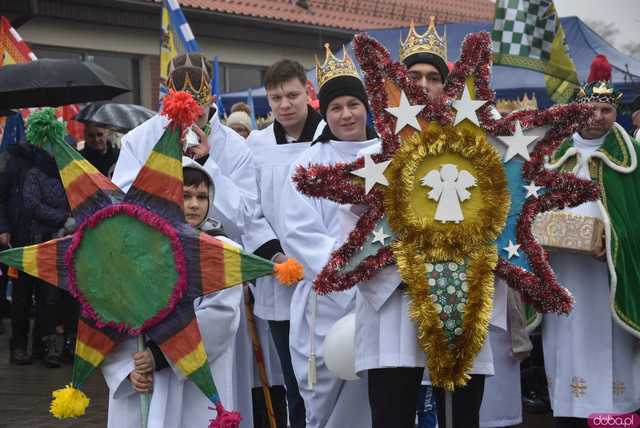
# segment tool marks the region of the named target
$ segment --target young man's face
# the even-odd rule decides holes
[[[430,97],[431,98],[436,98],[442,95],[444,90],[444,84],[440,73],[436,67],[431,64],[423,63],[415,63],[408,70],[409,77],[421,87],[425,89]]]
[[[207,215],[209,207],[209,186],[204,182],[196,186],[184,186],[184,214],[187,223],[194,227],[196,227],[204,221]]]
[[[617,117],[617,113],[615,107],[609,103],[599,102],[590,103],[594,110],[594,115],[591,123],[580,131],[580,135],[584,138],[590,140],[597,139],[605,135],[612,127]]]
[[[351,96],[340,96],[332,100],[327,107],[326,116],[327,123],[331,131],[339,140],[346,141],[366,141],[366,131],[367,111],[364,105],[358,98]]]
[[[106,152],[107,148],[107,131],[104,129],[96,126],[90,125],[86,125],[85,130],[85,144],[90,148],[101,153]]]
[[[306,86],[297,78],[293,78],[278,86],[267,88],[266,92],[269,105],[273,113],[274,117],[286,130],[303,126],[306,120],[308,111],[307,106],[308,96]]]

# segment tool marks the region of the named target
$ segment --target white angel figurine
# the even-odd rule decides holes
[[[471,194],[467,189],[476,186],[476,178],[466,170],[458,171],[457,165],[452,164],[445,164],[441,166],[440,171],[434,169],[428,172],[425,176],[421,178],[421,185],[433,188],[428,192],[427,196],[438,203],[434,218],[437,221],[458,223],[464,219],[460,203],[470,198]]]

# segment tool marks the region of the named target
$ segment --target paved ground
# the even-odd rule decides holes
[[[66,365],[58,369],[47,369],[38,361],[29,366],[15,366],[9,365],[8,332],[0,336],[0,428],[101,428],[106,426],[107,402],[107,389],[100,372],[94,373],[83,390],[92,399],[85,416],[76,420],[60,421],[54,419],[48,412],[51,391],[67,384],[71,378],[71,365]],[[551,418],[547,415],[525,415],[525,423],[516,428],[552,428]],[[9,326],[5,319],[5,328]]]

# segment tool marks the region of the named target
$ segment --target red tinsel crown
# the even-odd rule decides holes
[[[174,127],[184,129],[192,125],[203,112],[202,108],[194,99],[191,94],[185,91],[174,91],[170,90],[168,95],[163,98],[162,103],[163,104],[161,114],[167,116],[171,122],[171,126]]]

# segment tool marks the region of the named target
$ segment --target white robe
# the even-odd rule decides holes
[[[312,282],[327,262],[331,253],[343,243],[353,224],[340,224],[339,219],[350,218],[339,213],[350,211],[350,205],[340,205],[326,199],[310,198],[298,192],[291,181],[283,190],[285,234],[284,245],[287,253],[302,262],[305,268],[305,279],[299,283],[292,297],[290,343],[293,367],[306,408],[308,428],[354,428],[371,426],[366,377],[355,381],[344,381],[335,377],[325,366],[323,356],[323,344],[325,336],[334,323],[355,309],[355,288],[342,292],[317,297],[312,289]],[[359,150],[376,143],[378,139],[361,142],[331,142],[315,144],[293,163],[292,174],[297,164],[306,166],[310,163],[330,164],[354,161]],[[311,389],[308,384],[308,361],[311,350],[311,340],[315,347],[317,379],[316,385]],[[316,317],[313,323],[314,305]]]
[[[405,291],[398,289],[401,279],[396,266],[388,266],[369,280],[357,285],[355,347],[355,367],[358,374],[369,369],[399,367],[425,367],[425,354],[418,342],[415,322],[409,318],[410,299]],[[493,371],[493,360],[490,346],[486,341],[480,351],[470,373],[492,375]],[[359,151],[358,155],[379,153],[381,148],[379,143]],[[496,295],[500,297],[497,307],[501,308],[501,304],[506,304],[506,289],[498,288]],[[495,310],[492,322],[500,322],[503,314]],[[350,216],[353,223],[358,219],[349,211],[341,211],[342,216]],[[502,290],[505,295],[502,301]]]
[[[543,317],[543,348],[551,405],[555,416],[587,418],[591,413],[620,413],[634,411],[640,407],[640,341],[622,329],[613,319],[609,302],[609,277],[607,264],[593,259],[591,255],[556,252],[551,254],[551,263],[559,282],[571,292],[575,300],[574,310],[567,316],[548,314]],[[602,218],[597,202],[588,202],[567,211],[580,215]],[[574,134],[575,146],[584,161],[597,147],[589,147],[589,141],[581,147],[578,134]],[[589,178],[585,163],[578,163],[578,176]]]
[[[264,217],[269,223],[278,237],[282,240],[284,236],[283,230],[287,227],[282,220],[283,203],[282,199],[283,189],[287,184],[292,163],[309,147],[310,143],[277,144],[272,125],[264,129],[253,131],[247,139],[247,144],[252,151],[256,172],[259,204],[256,205],[257,210],[255,217]],[[259,278],[256,283],[254,313],[263,320],[285,321],[290,319],[290,311],[291,297],[296,287],[287,287],[280,284],[272,277]],[[259,223],[254,223],[245,230],[243,238],[245,242],[252,239],[255,234],[253,226]],[[324,125],[323,121],[317,128],[316,134],[320,132]]]
[[[520,361],[514,357],[511,351],[512,347],[511,335],[508,331],[491,325],[489,332],[489,341],[492,349],[495,372],[493,376],[486,377],[483,399],[480,411],[480,426],[484,428],[493,427],[507,427],[517,425],[522,422],[522,413],[520,373]]]
[[[480,411],[480,427],[502,427],[516,425],[522,423],[522,412],[520,370],[520,360],[514,356],[514,346],[518,347],[516,352],[529,352],[532,346],[530,342],[523,339],[521,335],[526,335],[525,320],[513,295],[502,305],[501,295],[507,293],[507,284],[502,278],[496,278],[496,292],[494,302],[494,308],[489,330],[489,341],[493,355],[494,375],[486,377],[482,404]],[[514,345],[514,334],[517,340]]]
[[[234,287],[197,299],[194,303],[196,315],[214,379],[223,405],[230,410],[237,410],[242,402],[237,393],[238,386],[233,376],[234,368],[234,340],[241,318],[241,287]],[[207,427],[210,419],[215,418],[215,411],[209,409],[213,404],[195,385],[171,366],[154,373],[153,390],[150,404],[148,428],[166,428]],[[137,339],[131,338],[123,342],[106,358],[101,367],[109,392],[108,428],[140,428],[140,397],[134,390],[127,376],[133,371],[132,354],[137,351]],[[243,421],[242,428],[252,428],[252,413],[242,413],[243,418],[249,423]]]

